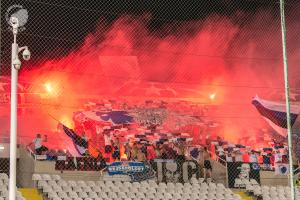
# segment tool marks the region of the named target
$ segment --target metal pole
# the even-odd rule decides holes
[[[10,173],[9,184],[9,200],[16,200],[16,165],[17,157],[16,159],[17,151],[17,90],[18,74],[18,70],[14,67],[13,62],[16,59],[18,55],[18,46],[16,42],[16,39],[17,33],[14,33],[14,43],[12,44],[11,67],[11,109],[10,130],[10,170],[9,175]]]
[[[283,56],[284,72],[285,92],[286,103],[287,119],[288,140],[289,152],[289,166],[290,168],[289,173],[289,177],[291,190],[291,194],[292,200],[296,199],[295,191],[295,187],[293,174],[293,170],[292,143],[292,128],[290,118],[290,101],[289,92],[288,71],[288,63],[286,43],[286,35],[285,14],[285,9],[284,4],[285,4],[284,0],[280,0],[280,8],[281,20],[282,40]]]

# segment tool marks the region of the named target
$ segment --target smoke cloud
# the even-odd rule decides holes
[[[283,89],[281,47],[280,19],[269,12],[264,11],[256,14],[254,19],[238,24],[235,19],[246,17],[246,13],[238,12],[231,17],[212,15],[202,20],[186,22],[174,22],[151,32],[148,28],[150,16],[146,15],[138,17],[126,16],[119,18],[107,29],[103,30],[104,26],[100,23],[97,29],[87,35],[81,47],[74,50],[65,57],[48,61],[30,71],[22,71],[20,79],[35,83],[29,88],[30,92],[45,92],[41,86],[51,82],[54,95],[43,100],[40,106],[33,111],[30,121],[26,120],[20,122],[23,129],[33,133],[32,127],[42,131],[55,127],[56,122],[49,118],[48,113],[54,114],[60,119],[65,117],[70,119],[73,112],[90,99],[96,99],[102,96],[121,97],[133,97],[138,99],[175,98],[186,99],[211,106],[209,118],[222,122],[224,126],[221,135],[232,141],[236,141],[241,135],[257,133],[256,129],[268,127],[251,104],[251,100],[256,94],[268,99],[280,100]],[[299,28],[296,22],[288,23],[293,29],[288,36],[289,51],[291,60],[291,80],[297,72],[295,65],[299,50],[293,45]],[[43,120],[43,126],[33,126],[36,120]],[[215,94],[215,100],[210,99],[210,94]],[[296,83],[292,81],[294,88]]]

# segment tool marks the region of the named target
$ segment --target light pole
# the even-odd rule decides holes
[[[292,143],[292,135],[293,135],[291,122],[290,109],[290,99],[289,88],[288,67],[288,58],[287,53],[286,36],[286,32],[285,11],[285,2],[284,0],[280,0],[280,11],[281,21],[282,41],[283,57],[284,73],[285,93],[287,120],[288,139],[289,155],[289,177],[291,193],[291,200],[295,200],[296,198],[296,194],[294,176],[293,163],[292,150],[293,152]]]
[[[13,33],[14,41],[12,45],[11,60],[11,108],[10,131],[10,173],[9,171],[10,176],[9,183],[9,200],[16,200],[16,178],[17,144],[17,95],[18,75],[18,71],[21,66],[21,62],[19,58],[18,59],[18,54],[23,51],[22,55],[24,60],[30,60],[30,52],[27,46],[23,47],[19,47],[17,43],[17,37],[19,25],[19,20],[15,17],[10,17],[10,23],[13,29]]]

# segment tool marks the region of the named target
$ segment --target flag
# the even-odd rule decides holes
[[[64,125],[62,125],[63,127],[63,129],[67,136],[68,136],[72,139],[74,146],[76,150],[80,155],[84,155],[86,152],[87,149],[88,151],[90,156],[96,158],[98,157],[99,153],[99,151],[92,142],[87,141],[86,139],[76,134],[73,130],[69,128]]]
[[[88,142],[88,151],[90,156],[96,158],[99,156],[99,151],[95,146],[95,145],[90,142]]]
[[[83,155],[86,151],[87,148],[88,150],[88,142],[82,137],[76,134],[73,130],[69,128],[64,125],[62,125],[63,129],[67,136],[69,136],[72,140],[75,148],[77,152],[81,155]]]
[[[128,112],[124,111],[111,111],[107,112],[103,111],[83,111],[81,112],[75,113],[75,118],[78,118],[78,116],[82,116],[80,117],[83,118],[93,120],[97,122],[109,122],[113,125],[131,124],[134,121],[132,116],[130,116]]]
[[[256,96],[252,101],[252,103],[256,108],[258,111],[262,116],[276,132],[283,136],[287,136],[287,122],[286,109],[286,105],[283,103],[274,102],[261,99],[260,98]],[[290,112],[291,120],[291,124],[292,126],[297,125],[297,127],[300,123],[296,122],[297,120],[298,115],[300,111],[300,106],[296,105],[291,105],[291,114]]]

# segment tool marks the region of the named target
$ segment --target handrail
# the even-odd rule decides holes
[[[224,162],[225,164],[225,169],[226,183],[225,182],[227,188],[228,186],[228,177],[229,179],[228,174],[228,168],[227,161],[223,159],[217,155],[215,153],[216,158],[215,161],[222,165],[223,166],[224,166],[220,161],[220,160]],[[209,152],[211,153],[210,150]]]
[[[225,182],[227,188],[228,186],[228,172],[227,161],[223,159],[217,155],[215,153],[216,158],[214,159],[210,159],[213,160],[219,163],[220,164],[225,167],[225,171],[226,177],[226,184]],[[221,163],[220,162],[220,160],[224,162],[225,164],[225,166]],[[198,161],[198,160],[192,157],[191,157],[193,160]],[[209,153],[212,154],[212,152],[208,150]]]
[[[27,150],[34,159],[35,160],[36,160],[36,156],[32,150],[28,145],[26,148]]]

